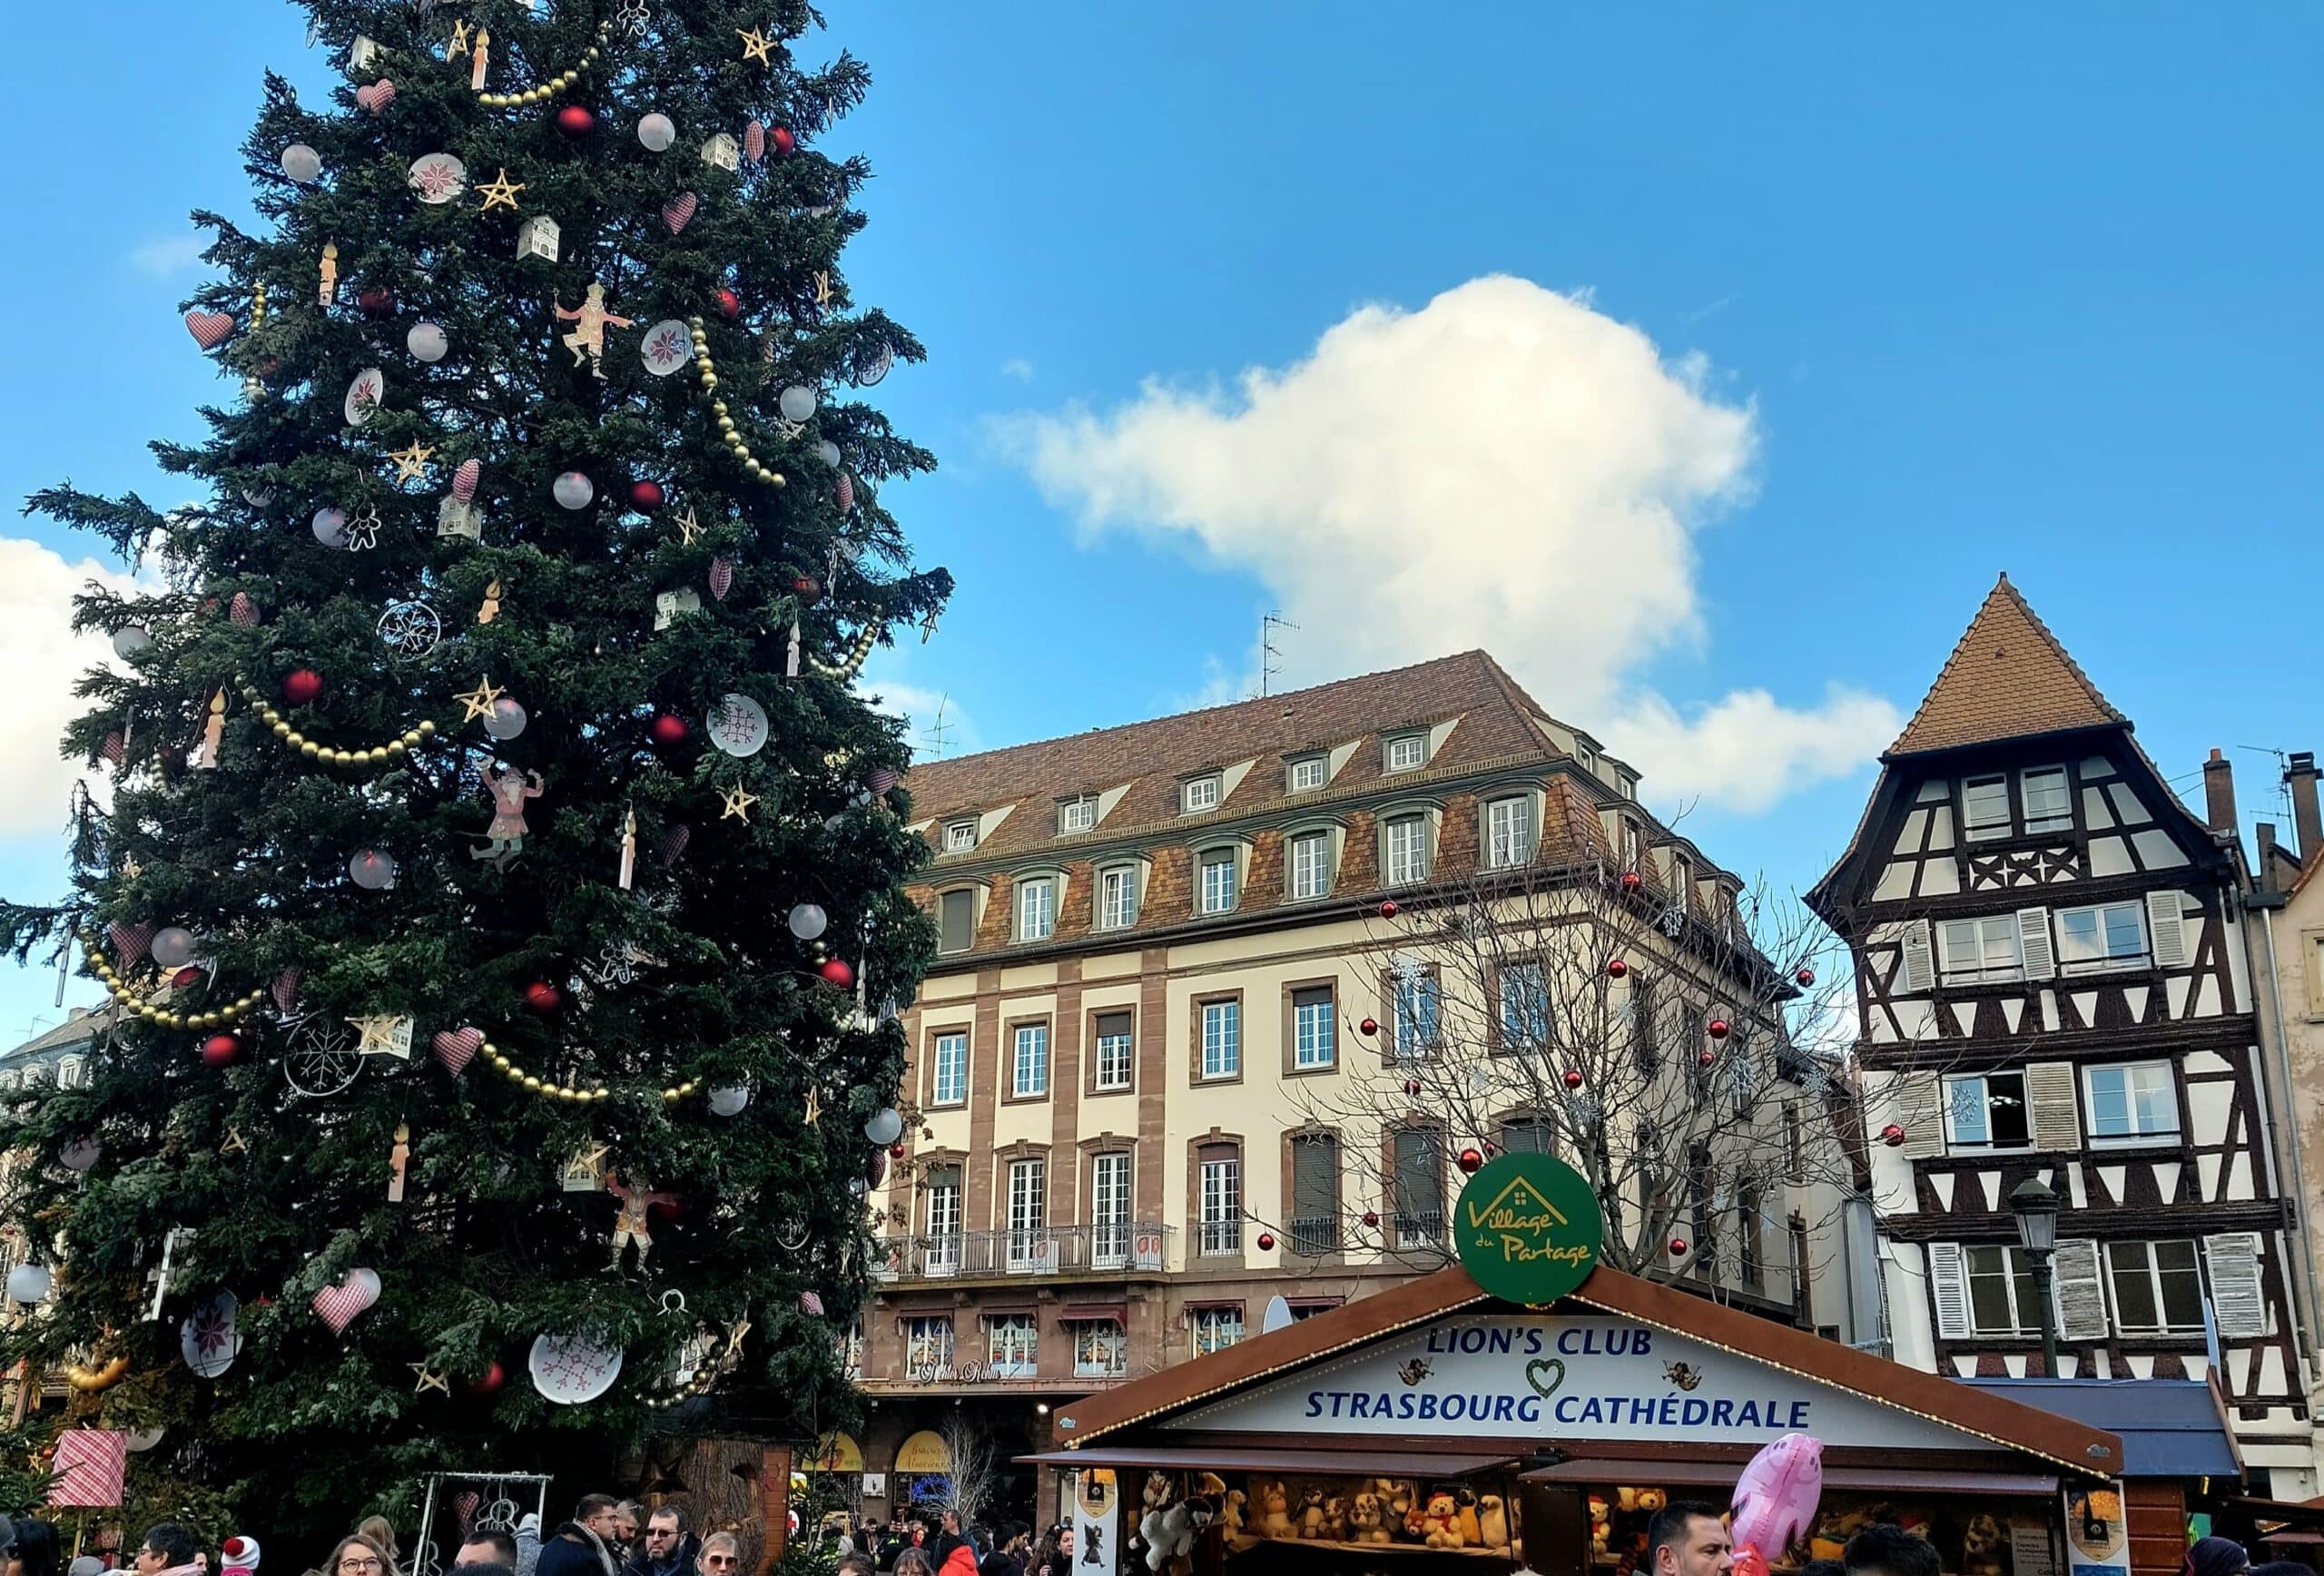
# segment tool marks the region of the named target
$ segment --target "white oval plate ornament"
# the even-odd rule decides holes
[[[462,161],[448,153],[438,152],[425,155],[410,163],[407,181],[424,203],[439,205],[455,201],[463,194],[467,186],[467,172]]]
[[[738,693],[725,694],[706,720],[707,730],[714,744],[724,753],[741,759],[756,754],[766,744],[769,729],[768,716],[763,706],[751,697]]]
[[[198,1377],[212,1379],[222,1376],[234,1364],[242,1343],[238,1328],[238,1300],[231,1291],[222,1291],[197,1307],[182,1322],[181,1337],[182,1354],[189,1369]]]
[[[535,1386],[545,1398],[558,1404],[579,1404],[597,1399],[610,1389],[621,1373],[624,1354],[619,1350],[605,1348],[581,1336],[544,1335],[537,1336],[529,1352],[528,1367]]]
[[[365,425],[378,411],[384,398],[385,381],[383,371],[376,367],[360,371],[350,384],[344,401],[344,414],[349,425],[359,427]]]
[[[687,323],[672,318],[655,324],[648,330],[641,345],[641,358],[646,371],[657,377],[666,377],[688,364],[693,357],[691,332]]]

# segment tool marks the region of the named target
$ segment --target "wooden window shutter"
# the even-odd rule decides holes
[[[1892,1104],[1892,1119],[1905,1130],[1901,1151],[1906,1158],[1929,1158],[1945,1154],[1945,1138],[1941,1109],[1941,1086],[1936,1075],[1926,1072],[1904,1072],[1896,1075],[1888,1085]]]
[[[2210,1236],[2205,1243],[2210,1269],[2212,1311],[2218,1335],[2223,1338],[2249,1338],[2265,1335],[2268,1326],[2267,1309],[2262,1289],[2259,1257],[2260,1238],[2254,1233],[2233,1233]]]
[[[2056,972],[2048,910],[2044,907],[2017,910],[2016,919],[2024,978],[2030,980],[2052,979]]]
[[[2180,891],[2173,889],[2147,892],[2145,901],[2147,909],[2152,956],[2156,966],[2163,968],[2184,967],[2188,957],[2182,920],[2183,896]]]
[[[1930,924],[1925,919],[1907,922],[1901,937],[1902,961],[1901,973],[1901,990],[1906,994],[1925,994],[1934,988],[1935,978]]]
[[[1956,1243],[1932,1243],[1927,1247],[1929,1279],[1935,1313],[1936,1331],[1939,1338],[1962,1339],[1972,1335],[1963,1250]]]
[[[2029,1063],[2024,1071],[2034,1148],[2043,1150],[2073,1151],[2083,1148],[2074,1070],[2071,1063]]]
[[[2098,1244],[2090,1239],[2062,1240],[2056,1245],[2054,1279],[2060,1338],[2068,1341],[2101,1341],[2108,1335],[2107,1302],[2100,1268]],[[2027,1323],[2027,1313],[2038,1320],[2038,1310],[2021,1310],[2021,1323]]]

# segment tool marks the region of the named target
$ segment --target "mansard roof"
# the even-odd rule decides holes
[[[1912,719],[1886,753],[1890,756],[1916,754],[2093,727],[2129,726],[2128,719],[2103,697],[2004,573],[1944,665]]]

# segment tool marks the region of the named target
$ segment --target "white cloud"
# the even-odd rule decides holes
[[[187,232],[182,234],[156,238],[139,244],[131,252],[130,261],[140,271],[155,275],[169,275],[194,267],[210,243],[210,238],[198,232]]]
[[[1365,306],[1327,330],[1304,361],[1244,371],[1233,389],[1148,386],[1111,412],[1073,409],[1003,422],[1002,438],[1051,500],[1077,509],[1087,529],[1131,528],[1197,546],[1214,561],[1255,574],[1303,632],[1285,650],[1285,687],[1483,645],[1553,711],[1615,743],[1630,736],[1656,753],[1657,791],[1741,808],[1763,808],[1787,789],[1852,766],[1878,746],[1875,698],[1837,694],[1803,713],[1760,695],[1734,694],[1688,718],[1630,679],[1655,654],[1700,636],[1692,535],[1711,517],[1751,497],[1758,437],[1752,409],[1717,399],[1701,357],[1666,358],[1641,331],[1602,314],[1588,300],[1498,275],[1453,288],[1418,310]],[[1757,726],[1753,754],[1730,746],[1735,728]]]
[[[135,587],[131,576],[87,558],[72,564],[44,545],[25,538],[0,537],[0,671],[9,675],[10,702],[0,709],[0,836],[57,831],[65,822],[67,795],[74,781],[92,775],[84,762],[59,756],[63,731],[87,705],[71,692],[83,671],[111,657],[110,643],[102,635],[75,635],[71,629],[72,599],[88,579],[99,579],[125,593]]]
[[[1034,376],[1034,367],[1029,360],[1021,357],[1014,357],[1002,363],[1000,369],[1003,376],[1019,381],[1030,381]]]

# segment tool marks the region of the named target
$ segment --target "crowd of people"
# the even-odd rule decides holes
[[[1724,1511],[1706,1502],[1673,1501],[1655,1513],[1649,1526],[1647,1560],[1654,1576],[1731,1576],[1737,1564]],[[1799,1566],[1798,1576],[1942,1576],[1943,1561],[1935,1546],[1916,1533],[1893,1524],[1878,1524],[1859,1530],[1845,1545],[1841,1560],[1814,1559]],[[2180,1576],[2318,1576],[2310,1567],[2297,1561],[2270,1561],[2253,1566],[2243,1546],[2225,1537],[2204,1537],[2190,1545]]]
[[[883,1529],[873,1522],[836,1529],[833,1534],[840,1554],[840,1576],[1071,1576],[1073,1532],[1068,1524],[1052,1524],[1037,1541],[1029,1526],[1009,1523],[997,1528],[976,1522],[964,1526],[957,1511],[939,1512],[934,1522],[899,1515]]]

